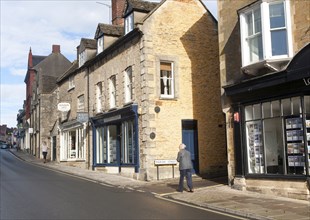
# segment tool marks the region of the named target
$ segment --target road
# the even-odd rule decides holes
[[[25,162],[18,159],[7,150],[0,150],[0,220],[13,219],[82,219],[167,219],[235,219],[230,216],[223,215],[163,200],[155,197],[151,194],[107,186],[81,179],[33,165]]]

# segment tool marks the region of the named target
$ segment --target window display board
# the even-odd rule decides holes
[[[257,122],[247,123],[248,150],[249,164],[249,172],[252,173],[264,173],[264,155],[262,139],[262,126],[260,121]]]
[[[285,129],[287,144],[286,143],[287,149],[287,160],[288,168],[287,172],[291,174],[305,174],[305,151],[303,123],[303,119],[300,117],[291,117],[285,119]]]
[[[309,171],[310,173],[310,115],[307,115],[306,120],[306,132],[307,146],[306,150],[307,148],[308,158],[307,156],[308,160]]]

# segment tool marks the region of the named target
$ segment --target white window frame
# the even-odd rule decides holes
[[[264,60],[273,60],[289,58],[293,56],[292,40],[291,19],[290,3],[289,0],[281,0],[277,1],[267,0],[261,0],[255,4],[250,7],[243,10],[239,12],[240,20],[241,43],[242,55],[242,67],[255,63],[260,62]],[[287,54],[281,55],[277,55],[273,56],[272,53],[271,32],[270,25],[269,6],[274,4],[278,4],[283,2],[284,7],[285,23],[285,27],[281,27],[280,29],[286,29],[287,39]],[[252,12],[260,7],[261,15],[261,23],[262,45],[262,58],[259,60],[251,61],[249,54],[249,48],[247,40],[248,36],[247,35],[247,28],[248,28],[246,20],[246,15]]]
[[[83,66],[86,60],[86,51],[85,50],[81,52],[80,51],[79,58],[79,67]]]
[[[102,82],[98,82],[100,83],[97,83],[96,88],[96,107],[97,113],[102,112],[102,103],[103,99],[102,88]]]
[[[110,108],[115,108],[116,106],[116,76],[114,75],[115,76],[111,76],[109,80],[109,98]]]
[[[69,90],[74,88],[75,87],[75,83],[74,79],[75,77],[74,76],[70,76],[69,79],[69,89],[68,87]]]
[[[86,159],[86,135],[84,127],[80,127],[72,130],[68,130],[61,132],[60,137],[60,161],[76,161],[78,160],[82,161]],[[75,141],[73,144],[72,140],[72,135],[70,134],[74,134],[75,138]],[[75,149],[71,149],[72,143],[75,147]]]
[[[167,99],[171,99],[175,98],[175,82],[174,67],[174,63],[170,61],[160,61],[160,69],[159,73],[160,83],[160,98]],[[171,77],[166,76],[162,76],[162,71],[166,71],[164,70],[162,70],[161,65],[163,63],[169,63],[171,66]],[[164,86],[164,92],[161,91],[162,85]],[[168,88],[168,81],[170,81],[170,88]],[[170,89],[170,94],[168,94],[168,90]]]
[[[97,39],[97,55],[101,53],[103,51],[104,47],[104,36],[101,36],[101,37]]]
[[[85,110],[85,97],[83,93],[82,95],[78,96],[77,101],[77,112],[84,112]]]
[[[133,30],[134,26],[134,18],[133,13],[129,14],[125,19],[125,35],[131,31]]]
[[[124,78],[125,77],[124,83],[125,89],[124,87],[125,93],[125,103],[131,102],[133,97],[133,93],[132,80],[133,79],[132,76],[132,68],[131,66],[129,67],[125,70]]]

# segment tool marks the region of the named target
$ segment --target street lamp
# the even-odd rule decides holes
[[[111,5],[109,5],[105,3],[99,2],[95,2],[98,4],[100,4],[108,7],[109,9],[109,25],[112,20],[111,15]]]

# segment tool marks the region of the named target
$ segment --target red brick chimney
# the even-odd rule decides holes
[[[112,24],[115,25],[123,25],[124,23],[123,14],[125,6],[126,0],[111,0],[112,2]]]
[[[60,45],[52,45],[52,53],[60,53]]]
[[[32,68],[33,66],[32,53],[31,46],[29,51],[28,58],[28,69]]]

